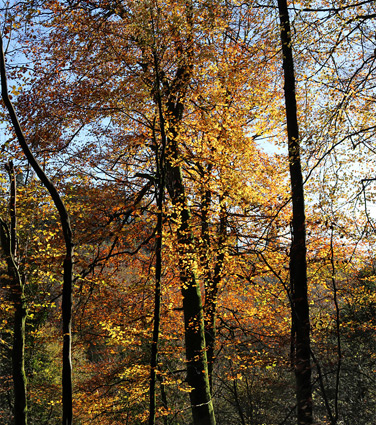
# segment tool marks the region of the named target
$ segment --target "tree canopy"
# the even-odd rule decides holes
[[[212,0],[27,0],[6,2],[0,9],[3,50],[1,66],[2,104],[0,231],[1,240],[0,275],[0,422],[16,424],[192,424],[197,425],[318,424],[371,424],[375,408],[375,263],[373,252],[375,229],[375,30],[376,7],[374,2],[311,2]]]

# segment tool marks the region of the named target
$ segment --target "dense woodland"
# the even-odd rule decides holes
[[[2,96],[0,150],[0,423],[20,425],[96,425],[192,425],[373,424],[376,408],[376,264],[374,258],[376,215],[376,3],[372,0],[320,0],[288,2],[281,0],[4,0],[0,8],[2,48],[0,62]]]

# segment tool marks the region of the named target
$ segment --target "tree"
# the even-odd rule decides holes
[[[353,184],[357,168],[347,164],[359,159],[364,164],[372,164],[372,156],[359,146],[372,147],[373,117],[364,105],[372,106],[372,36],[362,16],[372,18],[372,4],[296,5],[289,10],[281,3],[282,26],[266,6],[219,1],[181,2],[34,1],[40,12],[17,3],[18,13],[28,14],[17,33],[31,63],[23,89],[11,88],[34,152],[67,201],[77,244],[75,286],[75,343],[72,351],[77,363],[76,418],[102,424],[146,421],[189,422],[189,391],[195,418],[198,391],[203,402],[213,397],[218,423],[292,423],[297,391],[299,422],[310,423],[312,391],[317,421],[338,422],[351,403],[342,389],[354,372],[354,365],[341,358],[342,335],[352,264],[365,262],[366,245],[358,241],[366,236],[372,247],[372,214],[352,216],[341,204],[351,205],[361,187]],[[283,145],[282,78],[277,60],[281,45],[277,36],[281,27],[285,67],[285,89],[288,117],[289,157],[260,150],[266,140]],[[288,363],[290,318],[293,322],[293,353],[297,385],[293,381]],[[51,309],[44,329],[55,332],[55,312]],[[371,180],[364,173],[368,203],[372,201]],[[44,250],[39,266],[56,261]],[[209,375],[196,377],[190,365],[195,364]],[[291,171],[292,212],[287,181],[288,166]],[[150,341],[154,326],[153,355],[150,363]],[[44,352],[52,353],[52,348],[44,337]],[[183,379],[189,373],[193,389]],[[287,29],[290,13],[292,35]],[[307,296],[312,317],[309,324]],[[312,385],[309,378],[312,356]],[[194,303],[185,303],[192,296]]]
[[[155,290],[154,313],[154,320],[150,366],[151,370],[150,381],[150,396],[149,419],[149,425],[155,425],[156,403],[156,384],[157,378],[159,339],[160,335],[161,295],[162,261],[163,233],[163,226],[164,212],[163,214],[165,191],[165,160],[166,140],[163,136],[160,150],[155,140],[156,162],[155,191],[155,195],[157,211],[156,236],[155,249]],[[158,91],[157,98],[160,102],[160,94]]]
[[[286,0],[279,0],[278,5],[281,24],[281,38],[285,84],[284,86],[285,94],[288,140],[288,155],[290,170],[292,201],[293,208],[292,219],[292,241],[290,253],[290,272],[292,323],[292,358],[296,379],[297,412],[297,424],[312,424],[312,394],[310,353],[310,323],[307,287],[306,237],[303,180],[301,169],[298,120],[297,115],[297,104],[295,96],[295,81],[291,34],[287,4]]]
[[[9,204],[10,222],[10,228],[4,219],[0,218],[0,236],[1,246],[6,258],[7,265],[10,282],[9,284],[11,296],[15,310],[14,315],[12,356],[12,371],[14,387],[14,417],[15,425],[27,425],[27,381],[25,371],[25,328],[27,313],[27,309],[25,295],[25,280],[20,271],[17,259],[17,226],[16,203],[17,195],[15,170],[11,160],[6,167],[9,175],[10,183],[10,200]]]
[[[63,392],[63,421],[64,425],[70,425],[72,422],[72,383],[71,372],[72,368],[71,361],[71,326],[72,292],[73,250],[72,233],[68,213],[62,200],[54,184],[49,180],[32,153],[27,144],[12,103],[9,98],[2,38],[0,39],[0,64],[1,88],[2,98],[10,116],[13,127],[20,145],[28,161],[50,194],[53,201],[59,213],[66,247],[66,254],[63,267],[64,274],[62,312],[63,324],[63,370],[62,374]]]

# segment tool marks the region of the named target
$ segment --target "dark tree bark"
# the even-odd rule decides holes
[[[205,332],[202,301],[200,286],[195,271],[195,264],[196,258],[194,237],[190,226],[191,220],[191,214],[188,205],[180,167],[174,165],[177,155],[176,144],[170,141],[170,151],[168,156],[172,162],[166,161],[168,182],[167,186],[173,205],[178,212],[176,216],[178,250],[181,287],[183,298],[187,368],[187,382],[192,389],[190,396],[194,425],[215,425],[215,419],[210,390],[205,339]]]
[[[181,288],[183,299],[187,369],[187,383],[191,387],[190,398],[194,425],[215,425],[215,416],[210,392],[205,339],[205,332],[202,300],[200,286],[195,271],[197,258],[196,245],[191,227],[191,214],[188,204],[183,181],[182,170],[179,164],[179,153],[177,143],[177,126],[182,117],[183,111],[183,105],[176,93],[183,93],[189,79],[190,65],[178,68],[174,86],[177,91],[170,94],[167,104],[167,115],[169,119],[169,133],[167,137],[161,102],[159,102],[161,133],[161,137],[165,140],[166,152],[166,187],[176,212],[175,219],[177,228],[178,258]]]
[[[155,267],[155,284],[154,319],[153,336],[151,350],[151,356],[150,395],[149,418],[149,425],[155,425],[156,403],[156,390],[158,359],[158,351],[160,327],[161,292],[162,258],[163,228],[163,205],[165,186],[165,168],[164,164],[165,146],[165,137],[162,137],[162,144],[161,149],[158,149],[158,145],[154,136],[156,155],[156,163],[157,169],[155,187],[157,210],[156,243],[155,252],[156,256]]]
[[[200,262],[203,269],[205,293],[204,312],[205,334],[205,338],[207,354],[209,381],[211,392],[213,392],[213,367],[215,360],[216,326],[217,310],[217,302],[218,286],[221,282],[223,265],[225,254],[226,228],[226,213],[225,208],[221,203],[220,212],[220,219],[218,231],[218,239],[216,249],[216,257],[214,261],[214,270],[210,263],[210,248],[211,244],[209,228],[209,212],[211,201],[211,193],[209,189],[204,189],[201,201],[201,230],[202,246]]]
[[[25,328],[27,313],[26,302],[24,292],[24,283],[22,277],[19,272],[17,261],[17,232],[16,209],[16,182],[13,164],[11,161],[7,167],[10,179],[10,216],[11,222],[9,231],[5,222],[0,218],[0,227],[1,245],[6,258],[8,271],[11,282],[10,288],[12,301],[15,308],[13,330],[12,365],[13,384],[14,390],[14,421],[15,425],[27,425],[27,381],[25,371],[25,358],[24,354],[25,348]]]
[[[63,335],[63,360],[62,383],[63,425],[71,425],[73,417],[72,412],[72,376],[71,353],[71,326],[72,304],[72,284],[73,262],[73,242],[72,233],[69,216],[63,201],[54,185],[44,172],[29,148],[25,138],[12,103],[9,97],[8,92],[4,50],[3,49],[3,43],[1,38],[0,64],[1,86],[1,90],[2,98],[7,109],[16,135],[19,143],[29,163],[49,193],[58,211],[65,241],[66,251],[63,267],[63,284],[62,307]]]
[[[215,416],[210,391],[205,340],[205,332],[202,301],[200,286],[195,272],[196,254],[195,240],[191,228],[191,215],[186,196],[181,169],[178,165],[178,149],[176,141],[176,135],[174,128],[181,118],[183,110],[182,103],[168,102],[168,114],[172,119],[168,138],[166,134],[161,102],[159,108],[160,112],[161,138],[165,140],[166,152],[166,187],[176,212],[175,219],[177,227],[178,255],[181,288],[183,299],[187,369],[187,383],[191,386],[190,398],[194,425],[215,425]]]
[[[157,377],[160,383],[161,397],[162,404],[165,409],[167,410],[168,408],[167,396],[164,381],[163,377],[160,373]],[[164,425],[168,425],[169,421],[169,420],[166,415],[165,417],[164,415],[163,420]]]
[[[213,391],[212,384],[212,376],[214,357],[215,334],[216,330],[215,326],[216,312],[216,286],[211,268],[210,259],[210,249],[211,243],[210,238],[209,211],[211,203],[211,193],[210,189],[203,187],[201,197],[201,241],[200,264],[203,271],[203,276],[205,292],[204,311],[205,339],[207,353],[208,371],[210,390]],[[202,179],[208,179],[208,175],[203,172]],[[210,176],[210,165],[206,171]]]
[[[288,151],[291,185],[293,215],[292,220],[292,241],[290,253],[290,275],[292,319],[292,346],[294,350],[292,357],[296,380],[297,414],[298,425],[312,424],[312,393],[310,347],[310,329],[309,308],[307,290],[307,271],[304,193],[300,154],[300,144],[295,91],[295,81],[291,34],[287,4],[286,0],[278,0],[281,29],[281,39],[283,58],[285,100],[288,138]]]

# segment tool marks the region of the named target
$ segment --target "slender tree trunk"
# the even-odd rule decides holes
[[[160,153],[156,143],[156,157],[157,171],[155,193],[156,191],[157,209],[156,247],[155,250],[156,255],[155,270],[155,290],[154,313],[154,320],[153,337],[151,349],[151,357],[150,394],[149,419],[149,425],[155,425],[156,405],[156,390],[158,359],[158,351],[160,327],[161,292],[162,258],[163,226],[163,203],[165,187],[164,166],[164,162],[165,144],[163,139]]]
[[[0,219],[0,224],[1,244],[7,261],[8,271],[11,281],[11,295],[15,311],[13,329],[12,366],[13,381],[14,389],[14,421],[15,425],[27,425],[27,381],[25,371],[25,360],[24,356],[25,344],[25,328],[27,312],[24,291],[24,283],[19,273],[17,262],[17,232],[16,209],[16,182],[13,164],[11,161],[7,167],[10,179],[10,213],[11,223],[9,232],[5,222]]]
[[[71,243],[66,245],[66,249],[67,251],[63,266],[64,270],[63,292],[62,301],[63,334],[63,357],[62,380],[62,393],[63,415],[63,425],[71,425],[73,421],[73,410],[72,401],[73,397],[72,392],[72,373],[71,350],[72,333],[71,332],[72,300],[72,286],[73,264],[72,258],[73,256],[73,244]]]
[[[220,219],[218,233],[218,240],[216,250],[216,257],[213,272],[210,266],[210,249],[211,243],[209,229],[209,211],[211,200],[211,194],[210,190],[203,190],[201,205],[201,227],[202,249],[200,262],[204,272],[205,301],[204,306],[205,337],[208,367],[209,381],[211,392],[213,391],[213,367],[215,359],[216,326],[217,310],[217,300],[218,286],[222,278],[222,272],[225,253],[226,227],[226,214],[225,207],[221,205],[220,210]]]
[[[204,313],[205,335],[205,340],[207,353],[208,371],[210,389],[212,393],[212,376],[214,357],[215,329],[215,305],[216,291],[215,284],[213,280],[213,275],[210,264],[210,249],[211,243],[210,239],[209,212],[211,201],[211,193],[210,189],[202,187],[201,203],[201,243],[200,264],[203,271],[203,276],[205,292]],[[208,175],[210,171],[211,166],[209,166],[206,175],[201,176],[202,179],[208,179]]]
[[[13,279],[14,283],[12,289],[13,298],[15,309],[12,360],[15,404],[14,405],[15,425],[27,425],[27,382],[25,370],[25,358],[24,354],[25,346],[25,329],[27,312],[24,291],[24,284],[18,271],[13,270]],[[16,179],[13,164],[11,161],[8,166],[8,171],[10,178],[11,187],[10,206],[11,221],[9,255],[12,265],[12,269],[16,269],[17,245],[16,197]]]
[[[73,420],[72,407],[72,388],[71,341],[72,289],[73,258],[74,248],[69,216],[63,201],[58,192],[55,186],[47,176],[29,148],[20,125],[12,103],[9,98],[4,54],[2,38],[0,40],[0,62],[1,90],[2,98],[10,116],[11,121],[19,143],[29,163],[49,193],[59,213],[66,248],[66,252],[63,267],[64,276],[63,281],[62,309],[63,331],[63,360],[62,383],[63,425],[71,425]]]
[[[309,308],[307,290],[306,232],[305,227],[305,215],[303,181],[301,167],[299,133],[297,114],[297,106],[295,94],[295,81],[289,18],[286,0],[278,0],[281,28],[281,37],[285,86],[284,85],[285,95],[288,141],[288,150],[292,196],[293,217],[292,222],[292,241],[290,253],[290,274],[293,333],[292,337],[295,341],[292,345],[295,351],[292,356],[296,380],[297,414],[298,425],[312,424],[312,395],[310,349],[310,329]]]
[[[14,386],[14,411],[15,425],[27,425],[27,381],[25,371],[25,358],[24,354],[25,344],[25,328],[27,312],[23,290],[13,296],[15,308],[13,344],[12,357],[13,380]]]
[[[226,228],[227,221],[225,207],[221,205],[220,210],[220,217],[218,241],[216,260],[212,280],[206,291],[205,306],[205,311],[207,315],[206,334],[206,338],[208,362],[209,378],[211,391],[213,389],[212,385],[213,381],[213,368],[215,360],[215,346],[217,335],[216,327],[217,311],[218,287],[222,279],[224,262],[226,251],[226,241],[227,237]]]
[[[168,408],[167,396],[164,382],[163,377],[160,373],[157,377],[160,383],[161,397],[162,404],[165,409],[167,410]],[[164,425],[168,425],[169,420],[168,419],[166,415],[165,417],[164,415],[163,420]]]

